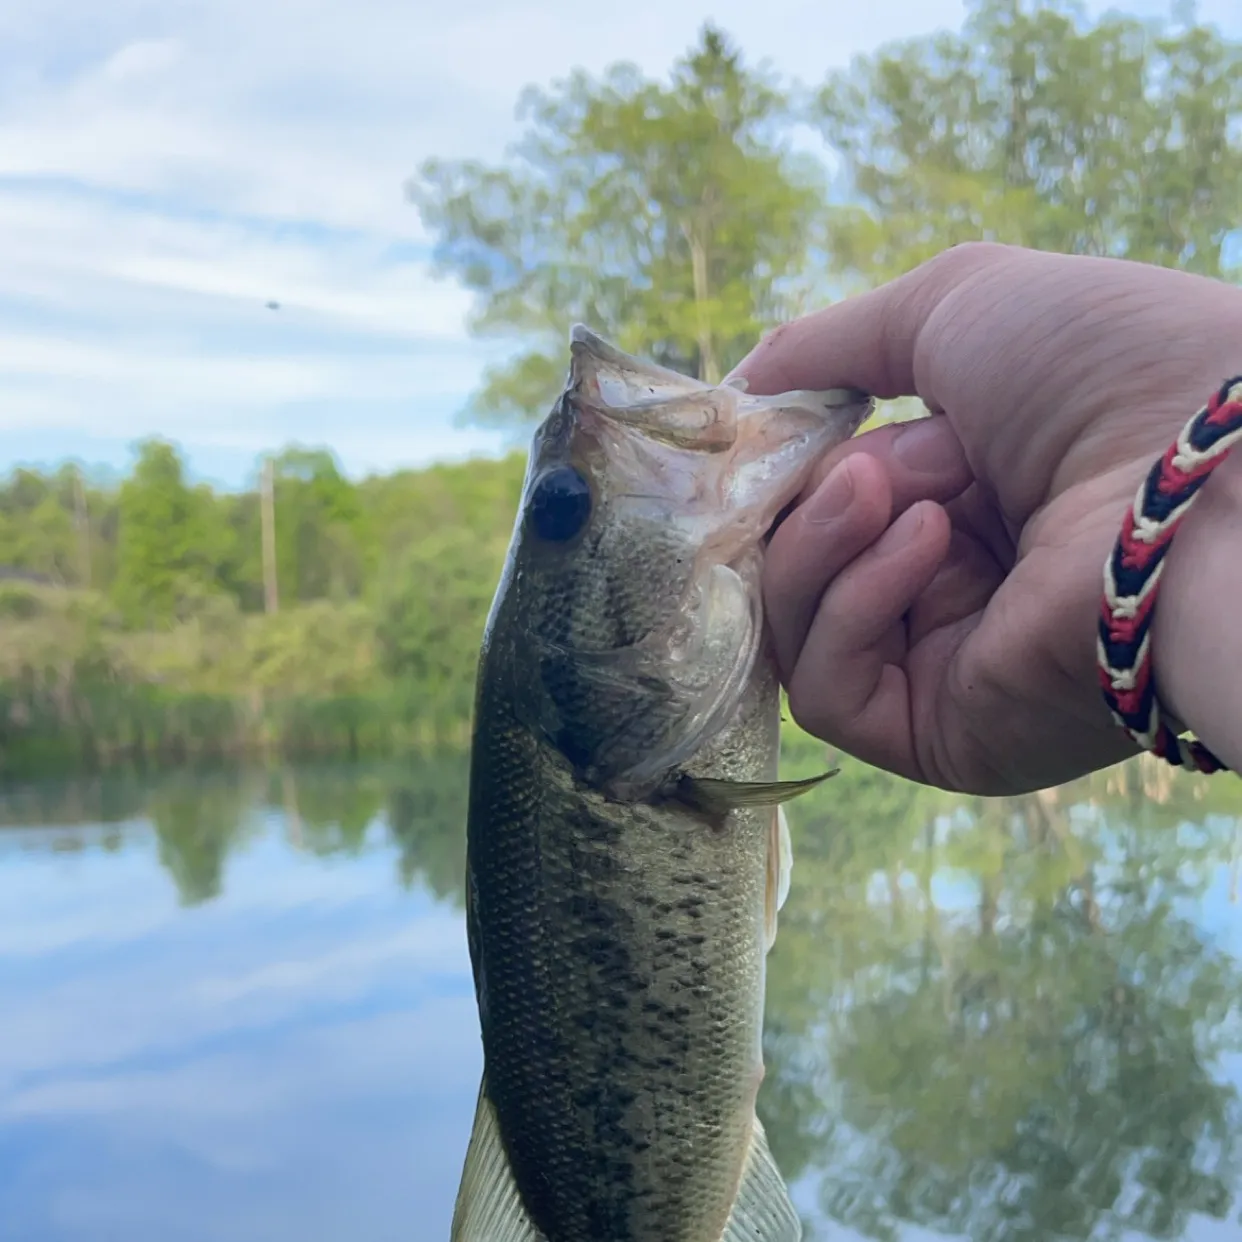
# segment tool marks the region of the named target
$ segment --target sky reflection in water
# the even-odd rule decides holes
[[[280,773],[237,772],[36,786],[0,795],[0,1235],[6,1242],[445,1241],[481,1063],[461,908],[465,757],[453,756],[392,769],[341,766]],[[813,1237],[840,1239],[1223,1239],[1240,1237],[1242,1026],[1242,907],[1234,904],[1240,782],[1174,778],[1136,764],[1033,799],[955,802],[846,764],[840,777],[792,808],[795,878],[770,969],[764,1121]],[[803,754],[793,762],[815,770],[823,756]]]

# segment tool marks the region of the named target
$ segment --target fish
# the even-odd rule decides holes
[[[451,1226],[450,1242],[794,1242],[802,1228],[754,1107],[761,1081],[765,964],[790,883],[792,856],[783,804],[829,776],[779,781],[780,691],[760,590],[765,539],[824,453],[851,436],[873,408],[869,395],[853,389],[754,396],[740,380],[710,384],[628,355],[583,325],[573,326],[565,388],[533,435],[515,524],[480,646],[473,716],[467,821],[466,926],[483,1050],[482,1075]]]

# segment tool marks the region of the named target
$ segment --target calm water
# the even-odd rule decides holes
[[[445,1242],[481,1064],[461,905],[465,759],[453,756],[398,768],[328,767],[49,785],[0,793],[0,1238],[7,1242],[389,1242]],[[812,1236],[845,1240],[1241,1238],[1242,908],[1234,902],[1242,781],[1169,779],[1132,766],[1033,799],[952,802],[848,765],[838,778],[794,807],[795,880],[771,962],[764,1120]]]

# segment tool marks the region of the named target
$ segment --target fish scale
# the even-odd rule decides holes
[[[665,1237],[671,1242],[700,1238],[705,1214],[722,1229],[739,1171],[737,1157],[749,1134],[760,1029],[756,1008],[713,1003],[734,994],[761,996],[764,958],[762,899],[768,831],[762,812],[741,814],[725,833],[677,810],[637,814],[575,790],[564,769],[544,763],[511,764],[509,780],[500,779],[487,759],[478,766],[481,813],[502,832],[477,864],[477,884],[488,893],[487,920],[476,933],[488,980],[488,1017],[483,1039],[491,1097],[512,1152],[511,1161],[533,1221],[549,1239]],[[734,773],[745,780],[771,776],[761,739],[737,737]],[[506,731],[497,707],[484,697],[480,706],[493,712],[491,734]]]
[[[777,804],[808,785],[778,783],[779,690],[757,599],[761,541],[777,512],[797,493],[819,454],[853,432],[869,407],[859,394],[755,398],[649,368],[576,329],[567,392],[536,435],[513,539],[485,633],[476,696],[468,826],[467,921],[484,1053],[484,1074],[453,1223],[452,1242],[797,1242],[801,1228],[754,1111],[761,1078],[765,963],[785,885]],[[762,437],[773,467],[741,477],[748,445]],[[615,393],[658,390],[664,404],[615,402]]]

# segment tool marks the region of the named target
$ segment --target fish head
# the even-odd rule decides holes
[[[736,709],[760,649],[763,620],[759,578],[764,540],[777,516],[802,490],[819,456],[852,435],[873,407],[868,395],[849,389],[754,396],[739,383],[708,384],[628,356],[579,325],[571,334],[571,362],[565,390],[533,437],[515,531],[489,631],[503,630],[509,639],[512,699],[524,718],[565,755],[581,777],[619,798],[642,798],[725,724]]]

